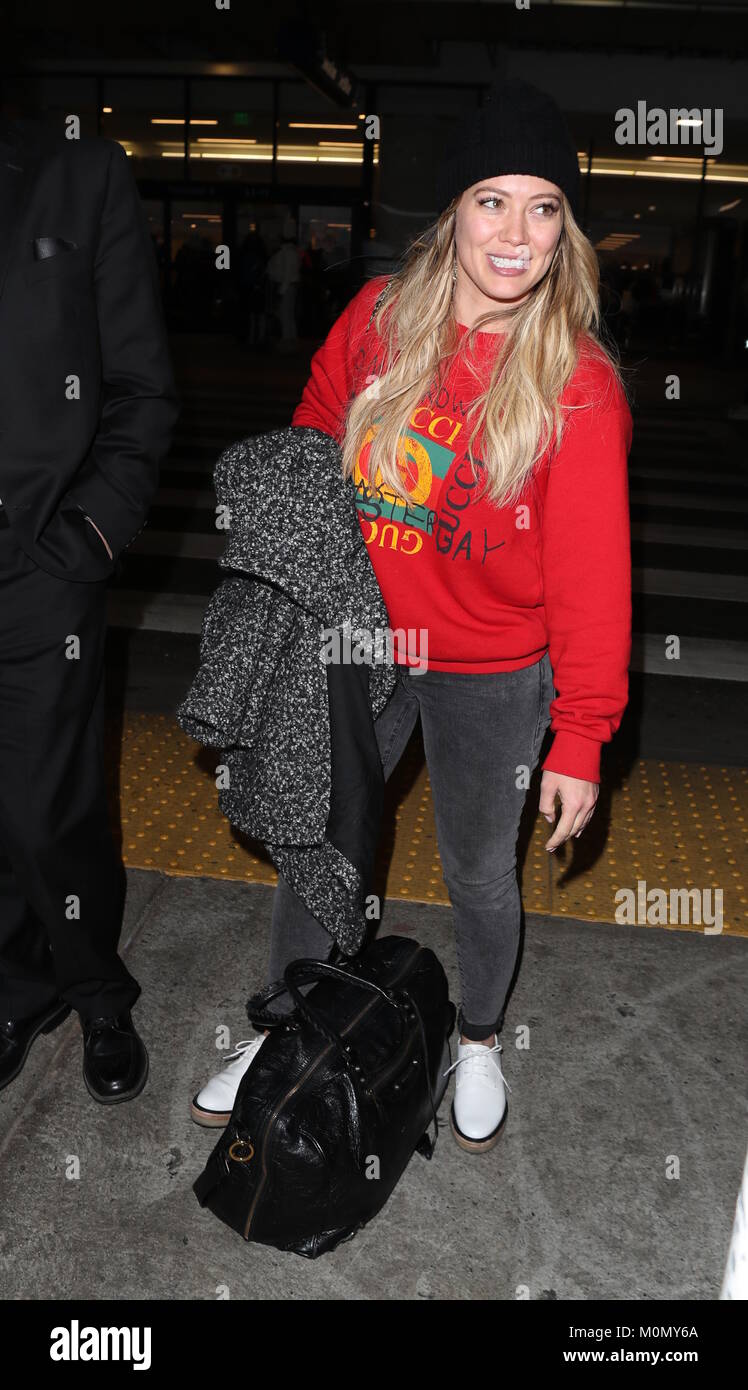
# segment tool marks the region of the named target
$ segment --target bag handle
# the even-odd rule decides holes
[[[284,972],[284,979],[290,992],[298,1002],[305,1003],[304,996],[299,996],[298,983],[305,983],[312,979],[331,978],[347,983],[353,984],[377,994],[396,1007],[402,1007],[402,1002],[397,999],[395,991],[385,989],[363,976],[353,973],[353,962],[348,968],[312,959],[301,958],[291,962]]]
[[[300,1014],[329,1042],[336,1046],[368,1089],[370,1084],[353,1049],[316,1009],[300,991],[299,985],[317,979],[328,978],[355,985],[381,998],[394,1007],[401,1016],[410,1010],[410,1000],[398,999],[393,991],[387,991],[366,978],[352,972],[351,968],[346,969],[323,962],[302,958],[290,963],[284,974],[284,980]]]
[[[283,979],[278,979],[251,996],[246,1005],[246,1009],[249,1020],[258,1027],[262,1026],[270,1028],[289,1023],[290,1014],[281,1014],[273,1012],[267,1008],[268,1003],[282,994],[287,993],[288,989]],[[327,960],[331,965],[339,959],[350,960],[343,955],[337,942],[333,942]]]
[[[281,995],[288,993],[287,986],[283,980],[276,980],[250,997],[246,1004],[246,1010],[249,1021],[257,1028],[267,1028],[271,1029],[282,1025],[293,1026],[290,1020],[290,1015],[271,1011],[267,1005]]]

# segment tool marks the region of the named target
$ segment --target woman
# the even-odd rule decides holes
[[[628,697],[631,615],[627,461],[633,423],[617,368],[599,341],[598,268],[595,253],[573,219],[579,191],[577,155],[557,106],[536,88],[515,81],[500,89],[466,129],[461,146],[441,171],[441,216],[411,248],[402,271],[363,285],[317,352],[292,425],[316,427],[340,439],[345,477],[355,477],[360,522],[390,619],[399,681],[375,727],[386,778],[396,766],[420,714],[444,876],[453,910],[462,993],[452,1133],[465,1151],[482,1152],[496,1144],[508,1115],[498,1039],[518,950],[521,917],[515,846],[525,794],[549,722],[555,738],[543,763],[539,810],[553,824],[557,795],[562,814],[545,847],[550,852],[589,825],[599,792],[600,748],[618,729]],[[269,978],[276,980],[294,957],[327,958],[331,940],[280,878],[273,906]],[[240,1043],[235,1060],[195,1097],[191,1113],[199,1123],[226,1125],[240,1079],[263,1042]]]

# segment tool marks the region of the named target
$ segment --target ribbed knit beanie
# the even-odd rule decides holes
[[[535,86],[519,79],[496,81],[486,94],[483,105],[463,120],[448,148],[437,175],[438,214],[442,213],[453,198],[483,178],[492,178],[506,174],[527,174],[546,179],[563,190],[576,218],[579,204],[579,165],[575,145],[563,114],[553,99]]]

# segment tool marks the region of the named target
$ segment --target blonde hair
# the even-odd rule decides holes
[[[472,447],[481,434],[486,496],[499,507],[516,503],[534,468],[552,441],[553,452],[560,446],[565,420],[558,399],[577,368],[582,346],[608,363],[615,378],[624,390],[616,347],[601,342],[598,263],[595,251],[576,223],[563,194],[563,226],[550,268],[520,307],[486,312],[461,340],[453,310],[453,268],[456,264],[455,227],[459,197],[409,246],[403,267],[390,278],[373,321],[384,341],[386,368],[372,390],[361,392],[348,403],[342,440],[342,477],[353,476],[360,450],[371,439],[368,472],[372,487],[386,485],[398,496],[402,496],[407,467],[407,437],[412,414],[438,380],[448,357],[473,350],[475,333],[492,325],[507,334],[499,343],[486,387],[470,362],[479,391],[466,414],[471,428],[467,451],[475,481],[479,482]]]

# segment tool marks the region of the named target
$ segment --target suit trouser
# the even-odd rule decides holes
[[[117,955],[124,900],[125,874],[114,845],[108,817],[104,756],[104,658],[106,631],[106,582],[75,582],[51,577],[25,555],[0,509],[0,1014],[20,1019],[37,1013],[60,995],[85,1017],[122,1012],[134,1003],[141,990]]]
[[[521,905],[517,874],[516,845],[529,776],[538,761],[555,691],[548,653],[538,662],[521,670],[496,673],[452,673],[429,669],[414,675],[412,669],[398,667],[396,688],[374,725],[386,781],[398,763],[420,716],[443,874],[452,905],[461,988],[460,1028],[465,1036],[481,1041],[500,1029],[517,958],[521,923]],[[269,981],[280,979],[287,964],[298,956],[326,960],[331,952],[331,939],[280,874],[272,909]],[[280,1012],[293,1006],[286,995],[271,1005]]]

